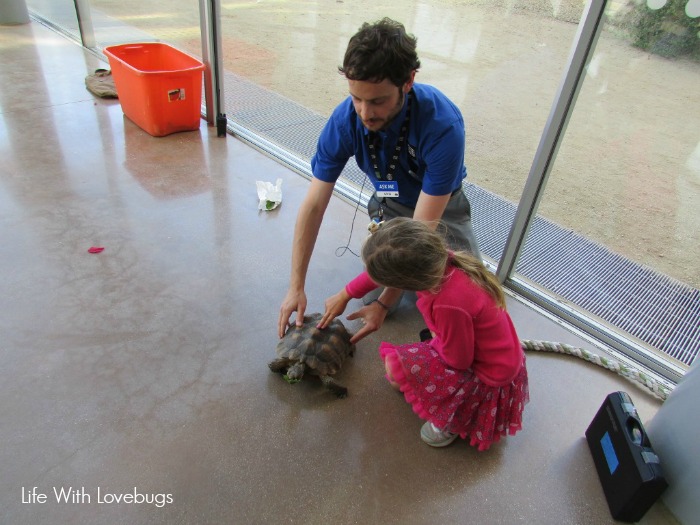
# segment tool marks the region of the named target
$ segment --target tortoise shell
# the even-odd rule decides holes
[[[324,386],[341,398],[347,396],[347,389],[338,383],[331,377],[339,371],[347,357],[353,355],[355,347],[350,341],[351,335],[339,319],[334,319],[324,330],[319,330],[317,326],[323,316],[319,312],[304,317],[304,324],[298,328],[295,323],[290,323],[288,330],[278,344],[276,349],[278,357],[267,365],[274,372],[285,374],[285,378],[290,382],[296,382],[301,380],[306,372],[319,376]]]
[[[323,331],[316,328],[322,317],[321,313],[315,313],[304,317],[304,323],[301,327],[291,324],[285,335],[279,342],[276,350],[278,356],[293,361],[300,361],[320,375],[334,375],[340,370],[346,358],[354,353],[354,346],[350,342],[351,335],[340,320],[334,319]]]

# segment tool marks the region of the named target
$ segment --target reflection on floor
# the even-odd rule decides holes
[[[0,464],[0,506],[7,524],[267,523],[612,523],[583,434],[607,393],[623,389],[631,395],[644,421],[651,419],[660,402],[622,378],[575,358],[546,354],[528,354],[532,401],[526,410],[524,431],[482,454],[459,442],[441,451],[426,447],[419,439],[420,422],[385,382],[376,349],[382,339],[403,343],[414,339],[422,325],[415,309],[405,304],[380,333],[365,339],[341,376],[351,394],[339,401],[312,381],[290,386],[265,366],[275,353],[277,310],[287,284],[292,226],[308,182],[233,138],[217,138],[213,128],[152,138],[123,116],[118,102],[95,99],[84,87],[84,77],[101,65],[94,56],[36,23],[0,28],[0,192],[3,292],[0,296],[2,340],[0,348]],[[360,269],[360,261],[348,253],[338,258],[336,249],[346,244],[355,210],[346,201],[332,200],[310,270],[308,293],[312,312]],[[514,299],[508,304],[521,337],[586,345],[579,338]],[[283,180],[284,203],[274,212],[258,212],[255,180]],[[642,523],[675,523],[664,504],[654,504]],[[55,501],[61,488],[68,492],[68,503]],[[117,504],[115,493],[135,502]],[[105,247],[100,254],[87,253],[91,246]],[[350,246],[360,246],[357,233]]]

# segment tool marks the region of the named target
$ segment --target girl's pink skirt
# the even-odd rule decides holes
[[[462,439],[469,437],[471,445],[485,451],[503,436],[513,435],[522,428],[522,415],[525,404],[529,401],[528,380],[524,354],[522,367],[513,382],[500,388],[484,384],[471,370],[455,370],[446,365],[427,341],[397,346],[384,342],[378,348],[381,356],[414,412],[420,417],[434,424],[437,428],[459,434]]]

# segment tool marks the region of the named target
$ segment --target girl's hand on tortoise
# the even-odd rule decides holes
[[[320,321],[317,326],[317,328],[322,329],[326,328],[335,318],[344,312],[351,298],[344,289],[344,288],[336,294],[325,300],[325,311]]]

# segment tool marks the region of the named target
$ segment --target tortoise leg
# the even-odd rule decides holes
[[[320,379],[326,388],[327,388],[332,392],[339,398],[345,398],[348,392],[347,388],[343,386],[338,383],[331,377],[327,375],[321,375]]]
[[[284,374],[289,366],[290,362],[290,359],[280,357],[275,359],[267,364],[272,372]]]

